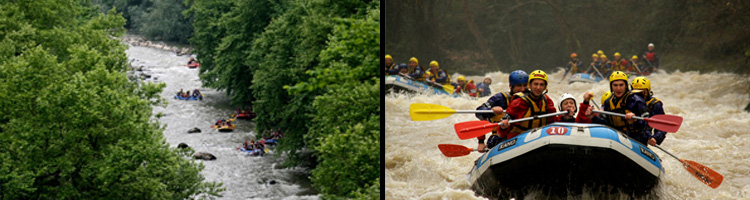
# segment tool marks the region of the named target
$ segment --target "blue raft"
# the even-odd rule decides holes
[[[203,94],[200,94],[202,95],[195,97],[197,96],[194,96],[190,95],[192,96],[185,98],[187,97],[177,96],[179,95],[174,95],[175,100],[176,99],[183,100],[191,101],[189,100],[203,100]]]
[[[478,195],[495,197],[499,195],[512,194],[530,188],[540,188],[553,193],[560,193],[580,191],[584,187],[598,187],[613,188],[626,194],[641,195],[648,194],[658,183],[664,172],[660,159],[653,151],[636,141],[629,138],[623,133],[607,126],[596,124],[554,123],[544,127],[531,130],[501,143],[495,146],[476,160],[469,179],[473,189]]]
[[[573,74],[568,81],[568,83],[580,82],[589,83],[595,83],[601,81],[602,79],[599,75],[595,74],[596,75],[592,76],[586,73],[575,73],[577,74]]]
[[[458,97],[459,95],[452,94],[446,91],[439,85],[432,86],[426,83],[420,82],[405,78],[401,76],[395,75],[389,75],[385,77],[386,92],[392,90],[395,92],[401,92],[403,91],[415,93],[419,93],[423,92],[432,93],[440,95],[448,95]]]

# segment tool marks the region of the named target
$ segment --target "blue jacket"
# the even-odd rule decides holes
[[[489,85],[483,82],[480,82],[480,83],[476,85],[477,89],[481,89],[485,90],[483,92],[479,94],[479,98],[480,97],[488,96],[492,94],[490,89]]]
[[[436,82],[440,84],[445,84],[449,82],[451,80],[448,80],[449,78],[448,74],[445,72],[446,71],[441,69],[437,72],[436,76],[435,81]]]
[[[413,71],[413,73],[408,74],[412,79],[417,80],[424,80],[422,79],[421,79],[424,74],[425,73],[423,68],[420,66],[416,66]]]
[[[665,114],[664,110],[663,109],[663,103],[658,99],[652,96],[649,96],[648,99],[645,99],[646,105],[649,110],[650,115],[652,116],[657,115],[661,115]],[[661,145],[661,144],[665,138],[667,133],[663,131],[651,128],[648,128],[650,134],[653,130],[653,134],[652,137],[656,140],[657,144]],[[639,94],[639,96],[643,96],[641,95]]]
[[[502,92],[494,95],[488,99],[488,101],[479,106],[476,110],[490,110],[493,108],[491,107],[499,106],[504,109],[504,110],[508,108],[509,103],[512,98],[512,94],[509,93],[511,92]],[[474,115],[480,120],[487,120],[493,117],[496,114],[490,113],[478,113]]]
[[[392,65],[390,66],[386,66],[387,70],[386,71],[387,74],[385,75],[396,75],[398,74],[400,69],[398,65],[396,63],[392,63]]]
[[[630,137],[644,144],[647,144],[648,140],[652,137],[647,124],[644,120],[636,120],[632,123],[627,123],[623,124],[622,121],[628,121],[623,118],[625,117],[613,116],[606,116],[600,115],[592,118],[593,123],[603,124],[614,128],[625,133]],[[614,94],[607,99],[602,106],[605,111],[615,112],[625,114],[625,110],[632,112],[637,116],[646,118],[650,116],[649,112],[644,99],[640,96],[628,92],[624,95],[625,101],[623,106],[622,104],[620,109],[611,107],[621,101],[621,99],[617,99]]]

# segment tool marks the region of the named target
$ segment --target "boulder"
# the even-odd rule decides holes
[[[211,160],[215,160],[216,158],[215,156],[209,153],[201,152],[197,152],[199,153],[195,153],[193,156],[194,159]]]
[[[201,131],[199,128],[195,127],[193,128],[189,130],[188,129],[188,133],[200,133]]]
[[[181,149],[189,148],[189,146],[188,145],[184,143],[179,143],[177,147]]]

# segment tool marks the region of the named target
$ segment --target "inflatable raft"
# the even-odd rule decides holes
[[[233,124],[230,126],[225,126],[227,125],[214,127],[219,131],[222,132],[230,132],[234,130],[235,129],[235,125]]]
[[[253,149],[249,150],[242,148],[240,148],[240,151],[248,153],[252,156],[260,156],[265,154],[269,152],[269,150],[268,148],[260,149]]]
[[[573,74],[568,81],[569,85],[571,83],[578,82],[591,83],[595,83],[601,81],[602,79],[599,75],[595,74],[596,75],[592,76],[586,73],[575,73],[577,74]]]
[[[395,75],[389,75],[385,77],[386,91],[403,92],[420,93],[424,92],[438,94],[450,95],[455,97],[458,96],[445,91],[442,87],[438,85],[432,86],[426,83],[420,82],[405,78],[401,76]]]
[[[504,141],[497,145],[477,159],[470,173],[469,179],[473,189],[478,195],[495,197],[501,195],[501,191],[506,191],[510,194],[530,188],[542,188],[546,191],[563,193],[579,191],[584,187],[606,186],[604,188],[613,188],[626,194],[647,194],[656,186],[664,172],[660,159],[653,151],[636,141],[629,138],[623,133],[604,125],[592,124],[554,123],[544,127],[532,130]]]
[[[192,100],[203,100],[203,94],[199,95],[201,96],[192,96],[192,95],[189,97],[184,97],[176,95],[174,95],[175,100],[176,99],[189,101]]]

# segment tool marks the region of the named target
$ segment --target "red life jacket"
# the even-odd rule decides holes
[[[646,54],[645,58],[651,62],[654,62],[655,60],[655,52],[651,51],[652,52],[646,52],[646,53],[645,56]]]

